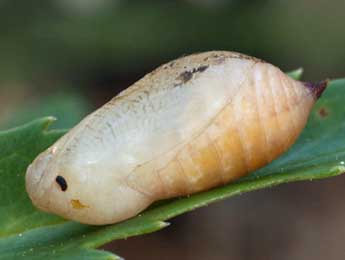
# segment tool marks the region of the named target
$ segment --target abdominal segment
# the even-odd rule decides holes
[[[300,91],[301,86],[273,67],[266,66],[253,69],[253,75],[247,79],[239,91],[219,112],[215,117],[210,119],[205,128],[187,142],[174,150],[166,153],[134,170],[128,179],[128,184],[156,200],[186,195],[205,190],[233,181],[267,164],[284,152],[292,145],[305,125],[310,110],[314,100],[306,91]]]

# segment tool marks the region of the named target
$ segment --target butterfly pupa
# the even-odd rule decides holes
[[[34,205],[41,210],[57,214],[65,218],[96,225],[115,223],[134,216],[158,200],[191,194],[226,184],[267,164],[279,156],[293,144],[304,127],[312,106],[325,88],[327,83],[312,84],[299,82],[287,76],[276,67],[261,60],[238,53],[221,51],[213,51],[187,56],[170,62],[161,66],[138,81],[97,110],[89,115],[53,145],[37,157],[27,170],[26,177],[26,189]]]

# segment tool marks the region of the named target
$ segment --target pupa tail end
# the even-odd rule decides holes
[[[330,81],[327,79],[322,81],[314,83],[310,82],[303,82],[304,86],[306,86],[316,99],[320,98],[322,94],[329,84]]]

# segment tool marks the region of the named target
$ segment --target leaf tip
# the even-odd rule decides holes
[[[168,222],[162,221],[158,221],[158,227],[161,228],[161,229],[166,227],[170,225],[170,223]]]
[[[106,260],[125,260],[125,259],[117,255],[113,254],[112,255],[106,258]]]
[[[58,120],[57,119],[57,118],[53,116],[48,116],[42,119],[45,121],[45,126],[44,126],[46,130],[52,123],[53,123]]]
[[[296,80],[302,79],[301,78],[304,72],[304,69],[301,67],[297,69],[289,72],[288,71],[287,75]]]
[[[44,131],[48,131],[49,127],[57,120],[57,118],[53,116],[49,116],[45,117],[38,119],[34,121],[33,122],[34,125],[36,123],[41,130]]]
[[[340,174],[341,174],[345,173],[345,168],[344,161],[341,161],[339,166],[337,166],[337,169]]]

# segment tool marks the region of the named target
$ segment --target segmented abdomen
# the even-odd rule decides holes
[[[208,189],[221,184],[225,184],[249,173],[267,164],[289,148],[295,141],[305,124],[314,100],[309,91],[297,84],[303,84],[292,80],[275,67],[265,63],[256,63],[246,80],[236,94],[215,117],[210,120],[198,135],[193,137],[190,141],[173,151],[137,168],[131,175],[129,182],[136,189],[155,199],[160,199],[189,194]],[[162,167],[160,161],[168,161]]]

